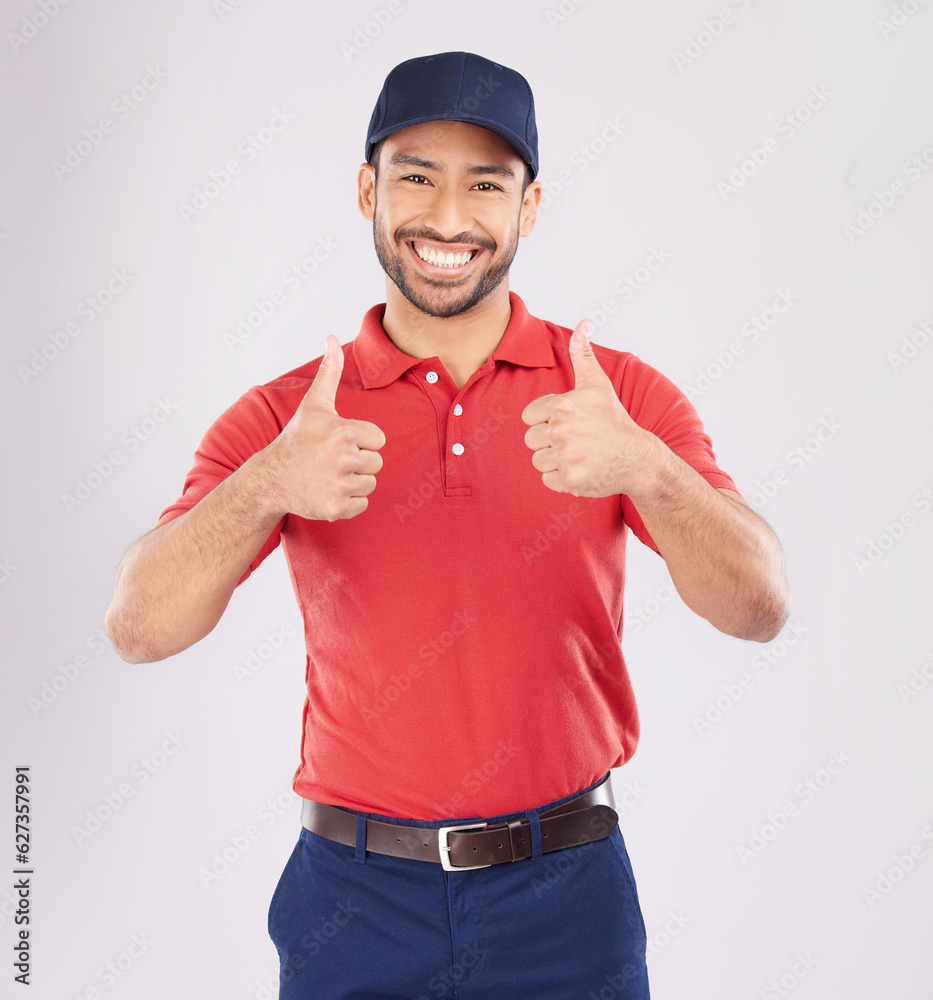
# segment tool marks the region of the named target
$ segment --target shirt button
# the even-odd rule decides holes
[[[435,383],[438,379],[438,374],[434,371],[429,371],[426,375],[426,380],[430,383]]]
[[[460,443],[456,443],[452,446],[452,450],[455,455],[459,455],[463,454],[464,450],[464,446]]]
[[[460,404],[456,404],[454,408],[454,415],[458,415],[457,416],[461,415],[462,411],[462,407]]]

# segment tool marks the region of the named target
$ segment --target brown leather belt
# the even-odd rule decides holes
[[[531,858],[530,822],[525,816],[508,821],[478,821],[435,828],[384,822],[366,818],[365,850],[395,857],[441,863],[446,870],[460,870]],[[539,815],[542,854],[608,837],[619,822],[608,774],[599,785],[576,797]],[[329,840],[355,847],[357,812],[343,807],[302,799],[301,823],[306,829]]]

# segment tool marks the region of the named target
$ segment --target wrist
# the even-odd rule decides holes
[[[274,443],[254,453],[238,470],[244,478],[244,485],[248,493],[252,505],[261,519],[276,523],[289,512],[280,489],[281,478],[277,470],[276,454],[273,448]]]
[[[641,445],[637,450],[636,472],[628,477],[627,488],[619,491],[628,495],[633,502],[661,502],[673,492],[679,479],[678,458],[665,443],[649,431],[639,428]]]

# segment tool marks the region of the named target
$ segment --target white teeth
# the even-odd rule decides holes
[[[415,250],[421,259],[440,267],[457,267],[462,266],[470,260],[473,254],[471,250],[459,254],[447,253],[442,252],[438,253],[434,248],[430,248],[426,251],[418,247],[413,245]]]

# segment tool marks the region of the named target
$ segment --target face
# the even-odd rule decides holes
[[[541,190],[540,182],[531,182],[523,199],[524,163],[515,149],[493,132],[467,123],[443,121],[418,124],[386,138],[380,154],[378,184],[374,184],[372,168],[365,164],[360,169],[360,208],[366,218],[372,219],[375,249],[382,267],[408,301],[427,315],[446,318],[466,312],[487,296],[505,279],[517,249],[519,236],[531,233]]]

